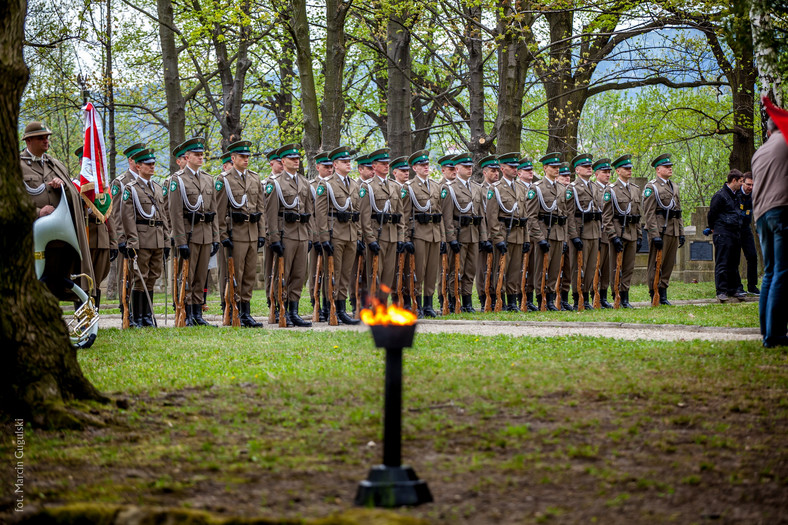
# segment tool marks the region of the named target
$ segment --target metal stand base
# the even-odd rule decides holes
[[[382,465],[378,465],[371,468],[367,479],[360,482],[355,499],[355,506],[378,507],[384,507],[388,508],[406,506],[415,506],[434,501],[426,482],[418,478],[414,470],[408,466],[393,467]]]

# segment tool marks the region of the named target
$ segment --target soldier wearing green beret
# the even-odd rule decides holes
[[[592,288],[599,250],[599,240],[601,233],[601,209],[597,195],[597,185],[591,182],[590,178],[592,174],[592,154],[582,153],[573,158],[571,163],[576,175],[575,181],[568,186],[567,191],[572,193],[572,197],[569,201],[567,235],[571,242],[569,254],[569,260],[571,264],[571,281],[573,289],[574,309],[578,309],[579,303],[579,296],[582,295],[585,309],[594,309],[589,301],[589,292]],[[578,272],[581,273],[581,287],[578,289]],[[578,254],[582,260],[578,262]]]
[[[659,294],[659,304],[670,305],[667,295],[667,290],[675,262],[676,252],[685,243],[679,188],[671,181],[673,164],[670,155],[666,153],[655,158],[651,164],[657,176],[646,184],[643,195],[644,217],[645,226],[651,241],[649,253],[648,272],[648,284],[651,296]],[[659,282],[656,291],[653,287],[657,269],[656,264],[658,252],[662,252],[662,257]]]

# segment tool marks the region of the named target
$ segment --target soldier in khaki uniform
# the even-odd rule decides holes
[[[389,149],[385,148],[370,153],[368,159],[372,164],[374,176],[361,186],[359,192],[361,199],[361,222],[366,244],[370,251],[371,261],[378,256],[378,270],[376,276],[372,275],[373,261],[368,264],[369,274],[367,279],[371,282],[374,277],[379,300],[386,303],[389,293],[380,290],[382,284],[393,290],[395,283],[396,258],[398,247],[404,243],[404,222],[402,221],[400,187],[393,181],[388,180],[389,166]]]
[[[598,205],[597,187],[590,179],[592,172],[592,154],[583,153],[576,156],[571,162],[576,174],[576,179],[567,189],[567,195],[571,192],[572,196],[568,203],[567,235],[571,242],[569,249],[569,259],[571,270],[571,283],[573,290],[574,309],[578,310],[579,300],[579,294],[582,294],[585,309],[592,310],[593,306],[589,301],[589,293],[593,286],[594,274],[599,253],[599,240],[601,232],[601,224],[602,214],[601,209]],[[581,289],[577,288],[578,278],[578,272],[581,272]],[[580,251],[582,259],[582,267],[578,267],[578,255]]]
[[[326,154],[332,165],[333,173],[318,183],[316,190],[317,197],[315,213],[319,242],[326,260],[326,284],[332,279],[333,296],[326,299],[334,301],[337,319],[342,324],[355,325],[361,321],[350,318],[346,310],[346,302],[351,279],[351,274],[358,247],[358,231],[353,219],[355,209],[353,205],[353,194],[359,194],[349,175],[351,168],[351,157],[348,148],[341,146]],[[328,271],[328,256],[333,258],[333,276]]]
[[[270,292],[272,283],[276,280],[272,278],[272,274],[274,255],[271,249],[271,243],[267,241],[264,252],[264,271],[266,299],[269,308],[275,308],[275,322],[278,323],[279,319],[279,310],[276,305],[270,305]],[[279,176],[283,172],[284,168],[278,153],[279,148],[275,148],[266,154],[271,170],[271,174],[263,180],[261,180],[261,190],[270,182],[271,177]],[[263,202],[264,208],[266,207],[268,196],[263,191]]]
[[[607,293],[610,282],[611,273],[615,266],[615,262],[610,255],[610,247],[608,235],[603,227],[601,234],[599,248],[599,259],[600,275],[599,280],[600,304],[603,309],[612,309],[613,305],[608,302],[607,297]],[[597,184],[597,196],[599,209],[602,209],[603,205],[602,199],[610,179],[611,172],[610,165],[610,159],[600,159],[593,167],[595,179],[594,184]]]
[[[441,244],[446,242],[441,222],[443,218],[440,203],[441,188],[439,183],[430,179],[429,150],[421,150],[409,155],[408,164],[417,175],[407,183],[411,207],[410,220],[411,238],[415,251],[415,282],[416,302],[425,317],[436,317],[437,313],[433,307],[433,298],[440,266],[440,252]]]
[[[528,268],[522,270],[527,272],[526,277],[526,289],[521,293],[525,293],[526,309],[529,311],[538,311],[537,306],[533,303],[535,262],[536,258],[532,252],[528,260]],[[518,169],[518,182],[524,186],[526,197],[526,209],[527,207],[527,196],[534,182],[533,161],[529,158],[524,158],[519,160]],[[530,220],[535,221],[537,217],[531,217]]]
[[[50,144],[49,140],[52,133],[42,122],[32,122],[26,126],[23,138],[27,147],[20,153],[20,164],[25,188],[35,206],[35,211],[38,218],[51,214],[60,204],[64,189],[82,256],[81,260],[73,253],[73,249],[63,241],[53,241],[49,243],[43,254],[36,253],[36,258],[45,258],[45,267],[41,279],[59,300],[77,300],[76,296],[71,292],[70,279],[71,274],[85,273],[95,280],[84,225],[85,221],[81,199],[64,165],[47,154]],[[83,278],[79,285],[86,293],[90,293],[87,280]]]
[[[633,308],[629,301],[629,290],[634,270],[636,254],[640,247],[642,239],[641,216],[641,197],[640,188],[630,181],[632,174],[631,155],[627,154],[615,159],[611,165],[616,169],[617,181],[607,187],[603,195],[603,224],[605,231],[616,254],[623,252],[619,283],[620,303],[622,308]],[[615,263],[613,267],[615,273]]]
[[[175,147],[172,152],[172,156],[175,160],[178,169],[162,181],[162,190],[164,199],[163,204],[163,213],[167,216],[167,220],[170,229],[168,232],[170,240],[170,246],[173,250],[172,265],[172,271],[175,276],[175,290],[173,290],[173,309],[176,309],[177,297],[176,293],[179,289],[178,286],[180,282],[181,268],[177,250],[174,250],[174,240],[172,232],[172,220],[169,214],[169,189],[174,175],[181,172],[185,168],[186,164],[185,154],[182,150],[183,143]],[[171,276],[167,279],[172,280]]]
[[[401,286],[398,280],[402,280],[403,295],[402,304],[407,309],[411,309],[410,285],[412,281],[415,294],[416,284],[411,271],[410,259],[413,258],[415,268],[415,246],[412,242],[412,224],[411,219],[413,211],[413,206],[410,199],[409,187],[407,185],[410,175],[410,170],[407,160],[408,156],[402,156],[391,160],[390,165],[391,174],[394,182],[393,186],[398,196],[405,239],[406,243],[398,244],[395,273],[396,277],[395,282],[397,289]],[[400,301],[396,290],[392,291],[392,301]],[[423,316],[422,308],[417,308],[418,316]],[[405,254],[402,262],[398,254]],[[399,267],[401,261],[404,268]]]
[[[169,256],[170,249],[168,232],[169,226],[164,208],[164,198],[161,186],[151,179],[155,166],[155,157],[153,149],[143,149],[132,156],[138,171],[138,177],[127,184],[122,195],[122,223],[124,228],[127,254],[141,274],[141,280],[135,271],[131,278],[134,282],[131,298],[135,324],[140,327],[155,326],[151,305],[155,282],[161,276],[165,261]]]
[[[220,297],[221,312],[224,314],[225,308],[225,296],[223,291],[224,287],[227,282],[227,256],[226,251],[220,249],[216,255],[216,259],[218,274],[218,289]],[[232,156],[230,151],[224,151],[220,158],[222,162],[222,171],[214,182],[214,184],[223,177],[227,175],[233,169]],[[220,224],[220,239],[221,237],[221,222]]]
[[[482,210],[486,228],[487,228],[486,217],[488,191],[494,183],[498,181],[500,177],[500,168],[496,156],[490,155],[479,160],[479,167],[481,168],[483,177],[480,187],[483,205]],[[487,295],[484,287],[485,283],[485,277],[488,272],[487,263],[487,255],[493,253],[494,247],[490,241],[486,240],[480,247],[477,262],[476,284],[477,290],[481,303],[482,311],[486,305]],[[489,269],[490,275],[490,287],[493,292],[490,306],[494,306],[495,292],[495,279],[497,268],[495,261],[495,257],[493,257],[493,267]]]
[[[557,180],[561,157],[560,153],[548,153],[540,159],[546,176],[533,185],[527,196],[528,215],[537,219],[529,222],[530,240],[540,248],[533,253],[536,260],[534,285],[537,295],[537,302],[540,310],[544,299],[546,303],[546,309],[554,311],[558,309],[554,305],[556,297],[553,286],[557,279],[560,268],[561,255],[566,239],[566,222],[568,210],[567,188]],[[544,298],[540,293],[545,274],[547,274]],[[546,268],[544,262],[544,254],[548,255]]]
[[[272,252],[280,258],[280,264],[284,264],[284,286],[286,290],[286,305],[287,326],[311,327],[312,323],[301,318],[298,311],[300,298],[304,285],[307,281],[308,263],[308,243],[313,237],[313,227],[314,203],[309,183],[306,178],[298,174],[301,158],[298,144],[289,144],[281,147],[278,151],[284,169],[281,175],[271,177],[265,188],[265,193],[268,197],[266,204],[266,213],[267,237],[271,243]]]
[[[643,195],[644,217],[645,226],[651,241],[648,263],[648,284],[651,297],[655,293],[659,293],[659,302],[663,305],[670,305],[667,296],[667,290],[674,265],[677,251],[685,242],[680,199],[678,188],[670,180],[672,173],[672,161],[668,153],[657,156],[651,164],[655,169],[657,177],[646,184]],[[653,286],[656,270],[656,253],[662,249],[662,263],[657,291],[653,290]]]
[[[240,326],[257,328],[263,325],[255,320],[250,313],[250,304],[256,280],[257,258],[257,251],[265,245],[265,223],[263,201],[263,192],[258,174],[248,169],[251,141],[238,141],[227,146],[232,162],[230,170],[223,173],[215,183],[219,235],[222,245],[227,249],[227,258],[233,257],[235,275],[226,278],[234,278],[236,283],[236,292],[240,299],[238,303]],[[226,281],[220,280],[219,290],[223,293]]]
[[[504,282],[505,304],[500,305],[504,311],[519,311],[519,305],[522,263],[522,255],[531,250],[527,228],[526,193],[522,184],[516,183],[520,152],[513,152],[498,156],[498,160],[502,174],[502,179],[492,185],[487,194],[486,214],[488,233],[491,242],[497,249],[499,255],[505,259],[504,272]],[[498,268],[498,261],[494,261],[494,265]]]
[[[317,259],[324,256],[320,239],[320,231],[319,222],[315,216],[313,235],[308,247],[309,259],[308,289],[310,296],[310,302],[313,307],[315,303],[314,290],[314,284],[316,279]],[[317,214],[317,189],[320,184],[331,178],[334,172],[334,166],[327,152],[319,152],[315,157],[317,176],[310,183],[314,206]],[[322,285],[320,291],[322,299],[319,311],[319,322],[327,322],[329,314],[329,301],[327,297],[328,288],[326,279],[327,273],[327,260],[323,258],[321,276]]]
[[[359,315],[357,313],[359,308],[364,306],[368,300],[368,284],[366,267],[370,258],[367,253],[360,217],[360,212],[362,204],[362,199],[360,196],[360,190],[365,180],[372,178],[372,171],[371,164],[367,164],[367,155],[363,155],[356,158],[357,166],[359,177],[350,179],[354,187],[354,191],[352,195],[353,203],[353,219],[354,227],[357,232],[357,253],[353,265],[351,273],[352,279],[349,285],[348,293],[350,294],[350,300],[354,319]],[[357,304],[355,292],[356,282],[357,276],[359,280],[358,285],[361,304]],[[359,273],[359,260],[361,263],[361,270]]]
[[[571,284],[571,261],[569,255],[569,241],[567,236],[567,240],[563,244],[563,262],[560,273],[561,277],[560,290],[560,309],[563,311],[573,311],[572,305],[568,301]],[[571,178],[571,171],[569,168],[569,162],[563,162],[559,169],[559,174],[557,179],[561,184],[567,188],[569,187]],[[567,217],[567,225],[568,223],[568,215]]]
[[[201,169],[204,161],[204,141],[200,138],[193,138],[183,143],[182,150],[185,154],[187,163],[185,168],[173,175],[168,192],[170,216],[172,223],[172,233],[181,258],[190,262],[186,297],[184,301],[187,326],[209,326],[202,316],[202,308],[205,282],[207,278],[209,259],[219,251],[219,227],[216,218],[216,204],[213,178],[206,172]]]
[[[456,180],[457,175],[455,158],[456,154],[441,156],[438,161],[441,171],[441,178],[438,183],[441,190],[449,183]],[[438,291],[438,296],[440,309],[442,310],[444,298],[442,294],[441,283],[441,275],[443,270],[442,263],[440,268],[436,284]],[[451,277],[454,273],[454,257],[450,256],[446,259],[448,259],[447,275]],[[442,242],[440,250],[441,259],[444,254],[448,255],[446,242]],[[455,304],[449,304],[449,311],[453,313]]]

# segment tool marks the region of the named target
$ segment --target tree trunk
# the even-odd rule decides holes
[[[10,0],[0,4],[0,87],[0,194],[0,227],[5,233],[0,239],[0,345],[4,361],[0,375],[0,409],[4,418],[20,418],[42,427],[80,428],[90,418],[65,407],[64,401],[79,399],[106,400],[83,375],[76,357],[76,349],[71,346],[61,311],[56,300],[34,276],[32,224],[35,218],[35,209],[23,186],[17,148],[19,103],[29,75],[22,54],[23,27],[26,10],[26,0]]]
[[[485,131],[485,118],[484,63],[480,25],[481,24],[482,8],[476,4],[466,4],[463,8],[466,20],[466,36],[464,42],[468,52],[467,62],[469,73],[468,93],[469,101],[469,124],[470,138],[467,144],[468,150],[472,153],[474,161],[474,180],[481,180],[482,174],[478,167],[478,161],[492,151],[493,145]]]
[[[405,7],[399,3],[395,3],[393,7],[394,11],[390,15],[387,26],[388,85],[387,104],[387,132],[391,158],[411,154],[411,82],[410,73],[411,67],[409,15],[404,11]]]
[[[347,52],[344,26],[349,2],[334,0],[326,0],[326,18],[327,22],[326,35],[326,49],[323,99],[321,103],[322,145],[323,150],[329,151],[340,145],[342,125],[345,109],[344,77],[345,61]]]
[[[774,8],[774,4],[768,0],[753,0],[750,9],[750,16],[755,60],[757,61],[760,78],[760,88],[763,93],[767,93],[778,106],[782,107],[785,85],[778,65],[780,61],[780,51],[784,49],[784,43],[775,42],[777,33],[772,25],[771,17],[769,13],[770,8]]]
[[[308,178],[313,179],[317,173],[314,158],[320,149],[321,133],[320,119],[312,63],[312,56],[310,38],[310,32],[306,9],[306,0],[294,0],[292,5],[293,10],[290,22],[290,30],[296,47],[301,93],[301,102],[304,126],[302,144],[307,154]]]
[[[175,44],[174,21],[173,9],[171,0],[158,0],[157,5],[159,20],[159,33],[162,52],[164,83],[168,114],[169,148],[169,154],[180,144],[185,141],[185,101],[181,90],[178,59],[178,52]],[[170,172],[178,171],[178,167],[174,157],[170,154]]]

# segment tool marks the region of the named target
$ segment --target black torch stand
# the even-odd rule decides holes
[[[371,467],[367,479],[360,482],[355,499],[356,506],[390,507],[413,506],[434,501],[426,482],[418,478],[413,468],[401,464],[401,421],[402,399],[402,348],[412,347],[415,325],[397,326],[375,325],[370,327],[377,347],[386,348],[384,425],[383,464]]]

